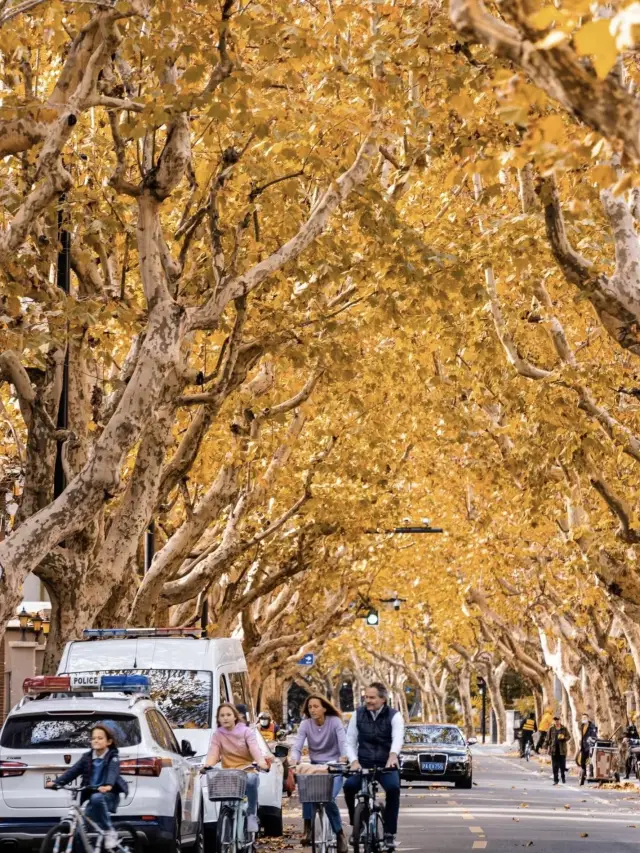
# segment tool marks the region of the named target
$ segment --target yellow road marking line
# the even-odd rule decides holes
[[[471,814],[467,812],[468,813],[462,813],[462,818],[465,820],[473,820],[474,818],[475,817]]]
[[[481,827],[477,826],[473,826],[469,828],[472,833],[482,833],[484,832]]]
[[[487,846],[487,841],[479,841],[475,840],[472,846],[472,849],[485,849]]]

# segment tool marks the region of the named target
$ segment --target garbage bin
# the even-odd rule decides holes
[[[593,771],[590,781],[619,781],[619,752],[615,743],[610,740],[602,740],[598,739],[595,744],[592,751],[591,760]]]

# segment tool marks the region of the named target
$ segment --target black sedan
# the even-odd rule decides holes
[[[445,724],[411,724],[406,727],[405,742],[400,757],[400,772],[402,782],[453,782],[457,788],[472,788],[472,758],[469,746],[477,742],[477,738],[471,738],[467,741],[462,732],[457,726]]]

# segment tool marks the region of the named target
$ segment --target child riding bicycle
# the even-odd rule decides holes
[[[83,792],[81,796],[81,803],[89,799],[85,814],[106,832],[104,844],[107,850],[113,850],[118,844],[118,835],[112,824],[111,815],[116,812],[120,793],[128,794],[128,784],[121,776],[118,750],[113,732],[100,723],[91,729],[91,750],[83,754],[75,764],[52,782],[47,782],[47,787],[53,788],[65,785],[79,777],[83,787],[89,787],[96,790]]]
[[[259,746],[255,732],[245,724],[236,708],[231,703],[222,703],[218,708],[216,718],[218,727],[212,736],[204,767],[212,767],[221,762],[223,769],[246,770],[248,774],[246,794],[248,803],[247,826],[249,832],[255,833],[259,830],[257,814],[259,778],[250,765],[254,763],[262,770],[267,771],[269,766]]]

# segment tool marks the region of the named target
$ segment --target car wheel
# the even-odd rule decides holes
[[[191,848],[192,853],[205,853],[204,828],[202,809],[201,812],[196,830],[194,842]]]
[[[217,848],[217,822],[205,822],[203,825],[203,835],[204,853],[218,853]]]
[[[182,853],[181,821],[181,809],[179,801],[176,806],[176,809],[174,817],[173,832],[173,837],[169,844],[169,853]]]
[[[282,837],[283,833],[283,822],[282,811],[281,809],[274,813],[271,812],[266,814],[259,811],[258,816],[263,832],[266,837]]]
[[[463,789],[471,789],[473,784],[472,780],[472,776],[470,773],[468,776],[462,779],[455,781],[455,787]]]

